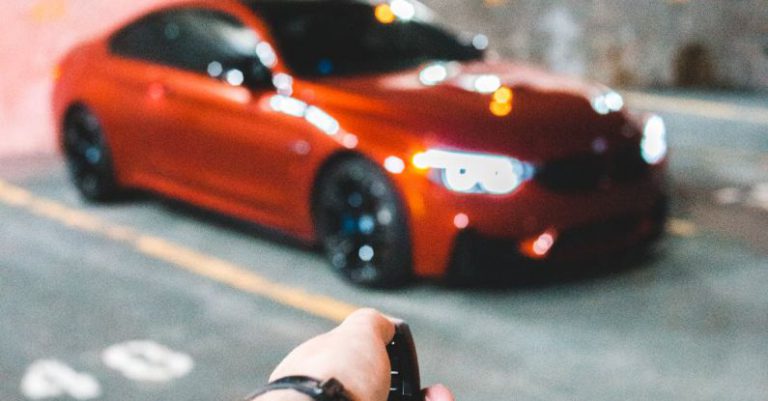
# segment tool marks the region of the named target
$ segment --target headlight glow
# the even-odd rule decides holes
[[[643,132],[643,137],[641,143],[641,151],[643,159],[650,164],[657,164],[663,160],[667,155],[668,149],[667,137],[665,123],[661,117],[655,115],[647,119]]]
[[[432,169],[439,172],[439,177],[443,185],[450,190],[463,193],[486,193],[498,195],[509,194],[519,187],[522,183],[532,175],[533,167],[516,159],[504,156],[437,150],[433,149],[415,155],[413,159],[414,166],[421,169]]]
[[[511,88],[504,86],[500,86],[494,93],[489,107],[492,114],[498,117],[504,117],[510,114],[513,109],[514,93]]]
[[[624,101],[622,96],[618,93],[611,90],[597,96],[592,99],[592,108],[599,114],[606,115],[612,112],[619,112],[624,106]]]

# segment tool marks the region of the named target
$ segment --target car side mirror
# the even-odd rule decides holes
[[[250,89],[255,90],[272,89],[274,88],[272,71],[258,60],[252,60],[244,66],[244,85]]]

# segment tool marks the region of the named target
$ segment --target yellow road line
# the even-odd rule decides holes
[[[81,231],[88,232],[130,246],[143,255],[162,261],[178,268],[245,292],[260,296],[307,313],[339,323],[358,307],[326,296],[310,293],[304,290],[273,282],[245,268],[218,258],[190,249],[162,238],[145,235],[133,228],[109,223],[87,213],[35,195],[23,189],[0,180],[0,203],[25,210],[36,215]]]
[[[650,94],[635,92],[624,92],[624,96],[630,106],[646,110],[661,111],[698,116],[707,118],[750,123],[762,125],[768,125],[768,108],[764,107],[744,106],[721,102]]]
[[[698,234],[698,228],[695,223],[688,220],[674,218],[670,218],[667,224],[666,229],[668,233],[676,236],[683,237],[692,237]]]

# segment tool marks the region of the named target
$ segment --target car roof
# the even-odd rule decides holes
[[[264,13],[280,13],[285,12],[292,13],[296,12],[300,13],[315,10],[332,10],[347,6],[374,6],[373,0],[240,0],[241,3],[252,10]]]
[[[375,5],[375,0],[240,0],[241,3],[253,9],[268,8],[274,10],[279,10],[283,6],[288,9],[301,9],[305,6],[313,8],[323,5],[331,7],[345,5]]]

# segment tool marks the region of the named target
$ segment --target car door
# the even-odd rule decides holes
[[[269,69],[259,59],[257,50],[260,40],[256,33],[229,14],[214,10],[190,8],[167,14],[165,32],[170,32],[165,47],[167,60],[175,68],[157,80],[164,117],[160,130],[150,139],[149,156],[157,173],[185,189],[194,191],[200,196],[268,211],[274,216],[291,212],[288,205],[295,205],[292,174],[304,156],[295,144],[309,143],[309,131],[295,121],[264,106],[276,94]]]
[[[157,131],[164,115],[158,104],[158,88],[155,84],[165,72],[166,67],[162,64],[164,54],[164,17],[162,11],[143,17],[116,32],[109,40],[108,51],[111,55],[97,73],[105,79],[99,95],[109,100],[103,103],[116,112],[107,113],[111,120],[105,122],[109,129],[111,144],[116,153],[116,161],[123,164],[119,169],[123,172],[129,171],[139,175],[139,181],[145,179],[150,175],[151,168],[146,149],[150,144],[146,141]]]

